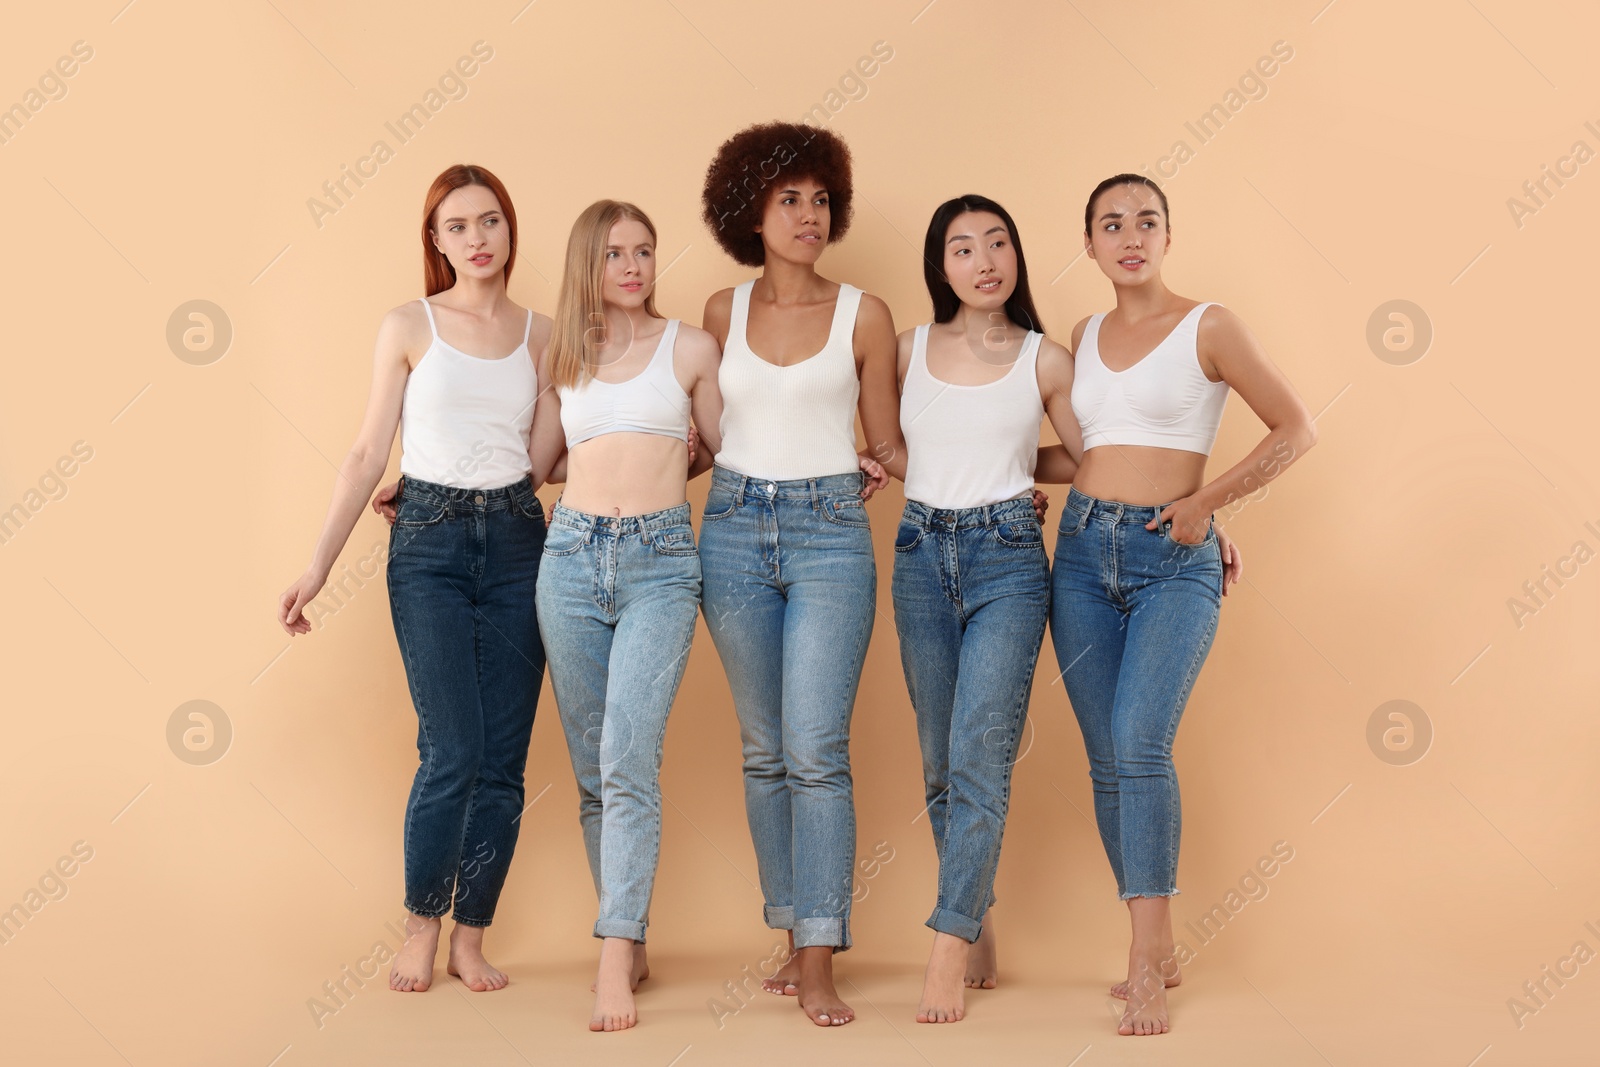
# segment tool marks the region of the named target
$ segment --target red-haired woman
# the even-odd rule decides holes
[[[502,182],[482,167],[457,164],[436,177],[425,200],[422,229],[426,297],[392,308],[380,323],[368,404],[358,436],[341,467],[310,566],[280,597],[279,622],[292,636],[311,630],[303,612],[322,587],[388,461],[397,427],[403,440],[398,514],[391,530],[387,574],[393,621],[418,720],[419,765],[406,808],[404,830],[405,904],[409,937],[393,961],[390,988],[420,992],[430,987],[442,916],[454,907],[448,966],[473,991],[500,989],[508,980],[483,957],[482,944],[511,861],[524,801],[523,773],[545,661],[535,615],[535,586],[546,528],[531,480],[529,446],[538,375],[530,352],[546,345],[552,322],[511,302],[505,289],[517,248],[516,214]]]
[[[756,851],[767,926],[789,931],[793,955],[765,987],[771,992],[797,994],[800,1007],[819,1026],[841,1025],[855,1018],[834,988],[830,956],[849,947],[856,828],[848,747],[850,720],[875,612],[875,559],[863,500],[888,480],[878,463],[858,455],[855,424],[858,408],[870,448],[888,456],[900,448],[894,323],[883,300],[819,275],[816,260],[849,228],[852,190],[849,149],[828,130],[782,122],[748,127],[721,145],[707,172],[702,215],[724,251],[759,276],[709,298],[703,324],[724,348],[718,377],[723,401],[722,435],[702,523],[703,612],[727,674],[741,728],[747,815]]]

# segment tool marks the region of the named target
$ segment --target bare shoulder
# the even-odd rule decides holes
[[[427,311],[420,299],[412,299],[388,310],[380,321],[378,331],[378,346],[380,354],[386,353],[393,357],[407,360],[414,363],[430,346],[433,332],[429,322]]]
[[[695,366],[715,366],[720,362],[721,348],[715,336],[708,331],[680,320],[679,328],[675,347],[675,354]]]
[[[1230,309],[1223,305],[1214,303],[1203,310],[1197,324],[1197,339],[1201,344],[1216,343],[1227,343],[1249,337],[1250,331],[1242,319]]]
[[[1069,347],[1071,352],[1075,353],[1079,350],[1085,330],[1093,316],[1085,316],[1073,328]]]
[[[1070,370],[1073,364],[1073,356],[1067,347],[1049,337],[1045,336],[1040,343],[1037,357],[1040,367],[1055,370],[1061,369]]]
[[[864,322],[870,326],[887,326],[892,329],[892,314],[886,301],[875,295],[863,292],[860,299],[858,314],[858,322]]]
[[[547,345],[553,333],[553,319],[547,315],[533,311],[528,343],[531,352],[537,353]]]
[[[735,289],[732,286],[714,292],[707,300],[705,307],[705,321],[711,321],[714,316],[725,320],[730,317]]]

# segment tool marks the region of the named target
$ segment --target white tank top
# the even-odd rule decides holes
[[[978,385],[956,385],[935,378],[928,369],[926,355],[929,324],[917,326],[901,397],[900,422],[908,452],[904,489],[906,498],[935,508],[956,509],[986,506],[1031,492],[1044,409],[1037,378],[1037,354],[1043,334],[1029,331],[1010,370],[998,380]]]
[[[514,483],[530,472],[529,440],[537,389],[537,373],[527,346],[534,314],[530,310],[522,344],[508,356],[497,358],[472,357],[441,340],[429,300],[422,298],[432,332],[432,343],[407,378],[402,401],[401,426],[402,450],[400,473],[420,480],[460,488],[497,488]]]
[[[800,362],[781,367],[764,360],[750,349],[746,336],[752,280],[734,289],[729,332],[719,371],[719,384],[724,406],[721,423],[722,449],[716,456],[717,463],[747,477],[782,480],[829,476],[858,471],[855,422],[860,387],[853,347],[853,332],[862,291],[841,283],[827,341],[818,353]]]
[[[1098,332],[1105,313],[1093,315],[1085,328],[1075,362],[1071,404],[1082,429],[1085,450],[1107,445],[1145,445],[1209,454],[1215,440],[1229,391],[1227,382],[1211,382],[1200,367],[1195,337],[1203,311],[1213,303],[1198,303],[1146,357],[1123,371],[1112,371],[1102,362],[1098,348]]]
[[[558,387],[561,419],[568,448],[601,435],[620,432],[656,434],[687,441],[691,400],[681,387],[674,370],[674,346],[680,320],[668,321],[652,357],[642,371],[621,382],[610,383],[591,377],[583,378],[575,387]]]

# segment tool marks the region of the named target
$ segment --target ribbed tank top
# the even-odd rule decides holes
[[[729,331],[719,371],[719,385],[724,405],[721,423],[722,445],[716,463],[748,477],[787,480],[851,473],[860,469],[856,448],[855,420],[860,388],[853,347],[853,332],[862,291],[841,283],[827,341],[818,353],[798,363],[778,367],[751,351],[746,335],[752,280],[734,289]]]
[[[907,446],[907,466],[904,487],[907,498],[937,509],[979,508],[1031,492],[1044,409],[1037,378],[1037,355],[1043,333],[1029,331],[1009,372],[993,382],[975,385],[957,385],[935,378],[927,368],[926,350],[930,324],[922,324],[914,333],[912,353],[902,390],[900,410],[901,429]]]
[[[1167,336],[1140,361],[1122,371],[1111,371],[1101,360],[1097,338],[1105,313],[1093,315],[1085,328],[1075,360],[1071,404],[1082,429],[1085,450],[1106,445],[1145,445],[1209,454],[1214,443],[1229,391],[1227,382],[1211,382],[1200,367],[1195,337],[1202,314],[1213,303],[1201,303],[1191,310]]]
[[[458,488],[497,488],[514,483],[530,472],[529,440],[537,389],[537,373],[527,346],[534,314],[530,310],[522,344],[506,357],[477,358],[441,341],[429,300],[422,298],[432,333],[431,345],[408,376],[402,397],[400,473],[417,479]]]
[[[569,448],[595,437],[610,433],[633,432],[662,435],[687,441],[691,400],[681,387],[674,370],[674,345],[680,320],[668,320],[652,357],[641,372],[621,382],[610,383],[591,377],[582,378],[575,387],[558,387],[561,419]]]

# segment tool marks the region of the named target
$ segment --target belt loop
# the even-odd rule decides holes
[[[820,507],[820,497],[818,491],[816,478],[810,478],[807,481],[812,506],[814,510]]]
[[[736,480],[734,491],[736,506],[743,506],[745,485],[748,480],[745,476],[735,474]]]

